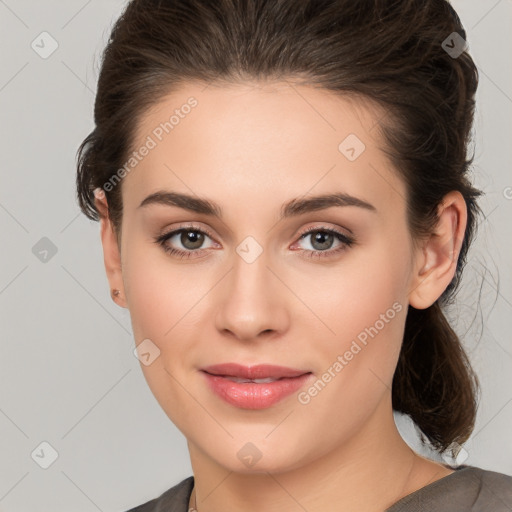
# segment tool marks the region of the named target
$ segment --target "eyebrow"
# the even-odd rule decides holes
[[[292,217],[333,207],[340,207],[353,206],[376,212],[377,210],[373,205],[361,199],[345,193],[338,192],[336,193],[313,196],[306,198],[295,198],[283,204],[281,208],[281,214],[280,219]],[[200,214],[216,217],[222,219],[222,210],[220,206],[214,202],[208,199],[186,194],[161,190],[149,195],[140,203],[139,208],[154,204],[174,206]]]

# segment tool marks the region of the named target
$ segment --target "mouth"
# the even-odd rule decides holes
[[[252,379],[248,379],[236,377],[225,375],[217,375],[223,377],[233,382],[242,383],[257,383],[255,384],[269,383],[274,382],[278,380],[282,380],[284,377],[278,378],[274,378]],[[215,374],[211,374],[209,375],[213,375]]]
[[[235,363],[226,363],[228,364],[217,365],[201,369],[209,388],[219,397],[232,406],[243,409],[266,409],[276,404],[296,392],[310,381],[313,375],[310,371],[272,365],[243,366]]]
[[[203,368],[201,370],[211,375],[224,377],[235,382],[244,382],[267,383],[286,378],[293,378],[312,372],[308,370],[303,370],[287,367],[268,364],[262,364],[251,366],[246,366],[235,363],[221,363],[223,364],[214,365]]]

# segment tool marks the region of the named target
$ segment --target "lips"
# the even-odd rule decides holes
[[[293,368],[265,364],[253,366],[245,366],[234,363],[226,363],[202,368],[201,371],[210,390],[230,405],[243,409],[262,410],[270,407],[290,396],[315,378],[312,372]]]
[[[311,372],[307,370],[302,370],[288,367],[266,364],[251,366],[245,366],[235,363],[225,363],[214,365],[203,368],[201,370],[211,375],[221,376],[237,382],[254,382],[259,383],[272,382],[280,379],[297,377]]]

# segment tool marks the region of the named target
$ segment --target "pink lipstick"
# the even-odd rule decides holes
[[[211,390],[227,402],[234,406],[246,409],[262,409],[270,407],[301,388],[314,375],[308,370],[303,370],[267,364],[251,366],[245,366],[235,363],[227,363],[205,367],[201,369]]]

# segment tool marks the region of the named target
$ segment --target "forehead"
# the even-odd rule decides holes
[[[381,149],[378,121],[386,113],[371,101],[355,96],[340,96],[324,89],[284,82],[251,82],[236,85],[189,83],[167,95],[141,116],[135,128],[135,142],[133,150],[137,151],[145,146],[151,147],[126,176],[123,191],[126,204],[139,202],[149,194],[163,188],[178,190],[203,196],[229,200],[244,195],[249,200],[264,196],[282,202],[283,198],[314,192],[325,192],[335,187],[348,193],[363,192],[367,196],[379,197],[384,201],[396,201],[397,192],[404,194],[403,186]]]
[[[147,135],[153,133],[159,139],[159,126],[167,122],[173,126],[169,129],[179,136],[178,125],[191,125],[194,130],[201,128],[203,133],[209,130],[216,130],[219,136],[226,134],[237,135],[237,140],[257,133],[260,137],[265,133],[272,139],[284,125],[288,130],[295,129],[291,134],[300,133],[327,135],[342,131],[346,128],[354,129],[368,138],[385,111],[382,107],[365,97],[345,94],[340,95],[322,88],[308,85],[299,85],[289,81],[259,82],[254,81],[234,84],[191,82],[182,85],[171,93],[162,98],[142,115],[135,128],[135,144],[142,143]],[[281,132],[282,142],[292,138]],[[193,119],[198,122],[186,122],[187,119]],[[163,136],[169,134],[164,130]],[[240,131],[241,126],[246,130]]]

